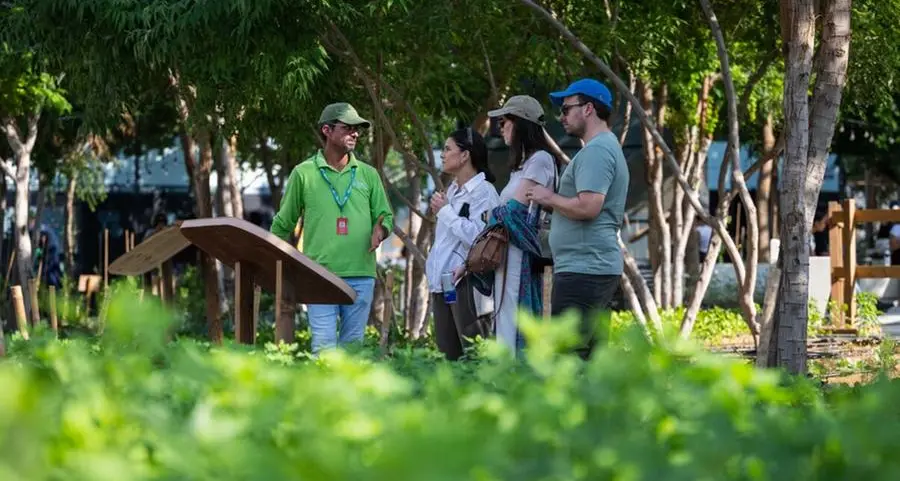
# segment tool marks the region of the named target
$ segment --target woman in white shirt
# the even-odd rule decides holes
[[[527,95],[512,96],[500,109],[489,112],[489,116],[499,119],[500,129],[505,143],[509,146],[511,172],[509,181],[500,194],[500,201],[505,204],[513,199],[528,206],[525,194],[532,186],[540,185],[555,191],[559,162],[550,152],[543,128],[544,120],[544,109],[537,100]],[[511,242],[508,249],[506,268],[496,270],[494,281],[494,304],[498,312],[496,318],[496,335],[499,341],[516,352],[525,346],[517,325],[516,316],[519,307],[519,296],[524,252]],[[540,279],[540,273],[534,273]]]
[[[463,265],[474,240],[486,226],[482,215],[500,204],[499,194],[493,184],[495,178],[488,168],[486,145],[482,136],[470,128],[454,131],[445,142],[442,154],[442,171],[454,177],[445,194],[439,192],[434,194],[430,202],[431,211],[436,213],[437,220],[434,242],[426,262],[426,275],[432,297],[436,343],[440,351],[450,360],[458,360],[476,336],[489,337],[493,331],[490,301],[475,290],[470,275],[459,280],[455,287],[456,299],[448,303],[444,296],[441,279],[443,273],[452,273]]]

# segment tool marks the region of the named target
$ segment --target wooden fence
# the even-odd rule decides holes
[[[830,202],[828,208],[829,230],[829,254],[831,262],[831,299],[838,306],[847,306],[846,310],[841,309],[831,313],[832,326],[839,329],[854,329],[856,324],[857,310],[855,294],[855,287],[857,279],[870,279],[881,278],[900,279],[900,266],[872,265],[857,265],[857,225],[874,222],[900,222],[900,210],[884,209],[857,209],[855,199],[846,199],[841,202]]]

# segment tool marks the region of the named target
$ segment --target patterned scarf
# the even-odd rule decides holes
[[[540,316],[543,311],[543,283],[541,277],[534,272],[532,267],[535,261],[541,254],[541,246],[538,223],[536,221],[531,224],[528,223],[528,206],[512,198],[506,205],[502,205],[493,209],[489,225],[502,224],[509,233],[509,242],[523,251],[520,280],[518,305],[528,309],[534,314]],[[495,300],[499,298],[495,295]]]

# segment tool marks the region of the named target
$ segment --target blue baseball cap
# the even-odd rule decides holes
[[[564,98],[575,95],[581,94],[592,98],[612,109],[612,96],[608,88],[602,83],[596,80],[589,78],[584,78],[571,83],[566,90],[558,92],[554,92],[550,94],[551,101],[556,106],[561,105]]]

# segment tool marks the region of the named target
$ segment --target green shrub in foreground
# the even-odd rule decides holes
[[[209,346],[191,341],[164,342],[172,318],[157,306],[122,295],[112,301],[103,338],[56,341],[41,336],[29,343],[13,342],[13,357],[0,363],[0,480],[56,481],[209,480],[606,480],[797,480],[898,479],[900,471],[895,449],[900,388],[888,382],[823,395],[806,380],[792,380],[683,345],[651,348],[633,331],[587,364],[556,353],[572,339],[573,320],[525,323],[531,348],[524,362],[513,361],[494,342],[483,345],[476,362],[448,364],[427,351],[407,349],[379,362],[370,350],[354,354],[337,352],[315,361],[270,359],[271,351]]]

